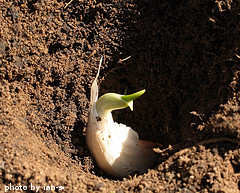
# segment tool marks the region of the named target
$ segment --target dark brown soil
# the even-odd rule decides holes
[[[67,5],[69,1],[57,0],[18,0],[6,1],[0,0],[0,152],[0,193],[11,188],[11,192],[19,192],[20,186],[27,188],[22,192],[37,192],[30,187],[40,186],[39,192],[52,192],[45,187],[53,185],[56,192],[156,192],[240,192],[240,13],[240,0],[165,1],[155,0],[129,0],[125,1],[113,0],[75,0]],[[141,139],[154,141],[162,144],[162,150],[158,149],[159,155],[157,165],[145,174],[122,179],[115,179],[104,174],[95,164],[86,146],[85,133],[89,107],[90,87],[95,77],[101,54],[104,58],[99,82],[101,94],[108,92],[131,93],[145,88],[147,92],[135,102],[134,111],[126,109],[114,113],[115,120],[128,125],[138,132]],[[64,190],[58,190],[59,186],[63,186]]]

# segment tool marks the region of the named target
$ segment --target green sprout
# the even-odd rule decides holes
[[[101,118],[105,118],[110,112],[114,110],[121,109],[128,107],[133,111],[133,100],[134,100],[141,96],[145,91],[145,89],[129,95],[122,95],[114,93],[109,93],[105,94],[98,99],[96,103],[96,109],[98,114]]]

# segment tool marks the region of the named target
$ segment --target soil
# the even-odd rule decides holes
[[[37,192],[39,186],[38,192],[192,192],[240,192],[240,40],[240,0],[169,1],[149,0],[129,0],[125,1],[113,0],[74,0],[70,2],[61,0],[0,0],[0,153],[0,192],[29,192]],[[163,147],[157,150],[159,156],[156,166],[144,174],[132,176],[122,179],[115,179],[105,174],[97,167],[88,150],[85,139],[85,132],[89,108],[90,87],[96,75],[101,54],[104,58],[99,81],[100,95],[108,92],[131,93],[146,88],[146,93],[134,102],[134,112],[127,109],[114,112],[114,119],[131,127],[138,132],[141,139],[158,142]]]

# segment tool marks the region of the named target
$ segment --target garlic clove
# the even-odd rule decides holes
[[[133,101],[143,94],[145,90],[140,91],[130,95],[121,95],[114,93],[108,93],[102,96],[98,100],[98,92],[97,79],[99,75],[100,67],[102,61],[102,57],[101,59],[97,75],[91,87],[91,102],[90,100],[91,107],[87,125],[86,138],[87,145],[93,157],[100,168],[109,175],[122,178],[137,172],[138,173],[144,173],[150,168],[154,166],[157,154],[152,150],[156,143],[140,140],[139,141],[138,133],[129,127],[123,124],[114,122],[111,112],[113,110],[129,107],[133,111]]]

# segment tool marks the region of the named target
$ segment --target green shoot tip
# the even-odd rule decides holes
[[[136,99],[141,96],[141,95],[145,93],[145,89],[140,91],[139,91],[135,93],[129,95],[125,95],[121,96],[122,99],[127,102],[130,102]]]

